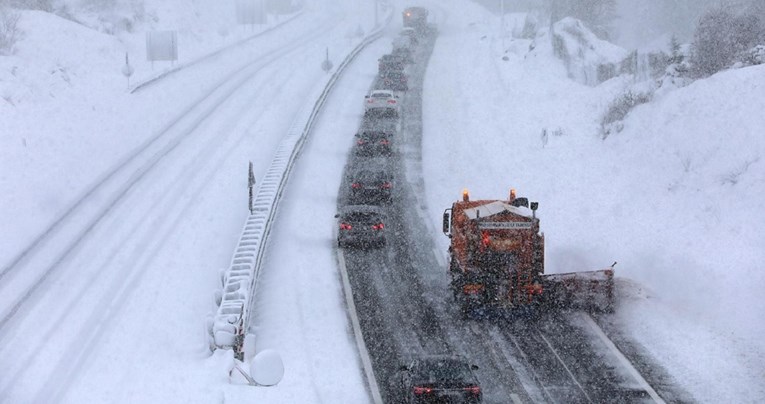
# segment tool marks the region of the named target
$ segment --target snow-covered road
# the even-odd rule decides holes
[[[146,139],[98,179],[54,226],[4,271],[0,336],[4,370],[0,383],[0,397],[18,402],[39,402],[54,397],[75,401],[112,401],[157,391],[156,400],[174,401],[178,394],[154,370],[172,377],[179,373],[196,380],[210,380],[204,368],[199,366],[206,350],[201,313],[209,312],[219,270],[228,259],[246,210],[246,162],[253,161],[256,173],[265,171],[277,143],[303,105],[316,101],[304,98],[324,74],[319,67],[323,48],[330,44],[344,44],[335,50],[341,55],[355,44],[346,35],[355,26],[341,6],[325,4],[323,8],[314,9],[299,30],[293,29],[286,35],[273,35],[267,46],[253,50],[240,44],[215,61],[201,63],[135,95],[145,106],[171,116],[160,129],[147,128],[136,134]],[[156,94],[184,94],[191,102],[162,105]],[[203,403],[211,400],[203,393],[197,397]],[[125,377],[132,380],[127,387],[121,382]]]

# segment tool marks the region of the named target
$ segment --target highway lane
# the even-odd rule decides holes
[[[346,174],[360,166],[376,167],[388,170],[395,175],[394,200],[386,209],[389,215],[387,247],[379,250],[357,251],[347,249],[343,251],[364,336],[373,364],[374,371],[385,402],[401,402],[400,390],[396,384],[397,369],[406,359],[416,355],[448,353],[462,354],[479,366],[478,374],[484,393],[484,401],[492,403],[523,402],[587,403],[600,402],[657,402],[613,358],[603,344],[576,321],[577,312],[546,314],[534,320],[462,320],[453,303],[445,265],[433,243],[435,229],[428,228],[420,213],[425,209],[418,197],[424,186],[420,170],[422,125],[421,116],[422,84],[434,38],[421,44],[415,55],[416,63],[410,67],[409,90],[402,99],[401,129],[396,138],[396,152],[392,157],[369,159],[350,153]],[[341,187],[339,205],[347,204],[347,192],[350,186],[346,178]]]

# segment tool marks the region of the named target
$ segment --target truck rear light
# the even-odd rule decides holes
[[[463,390],[470,393],[474,395],[479,395],[481,392],[481,390],[479,386],[471,386],[463,388]]]
[[[463,286],[463,293],[468,294],[476,294],[480,293],[483,289],[483,285],[479,284],[467,284]]]
[[[382,189],[390,189],[392,186],[393,185],[389,182],[385,182],[379,187]]]
[[[414,394],[417,395],[429,394],[432,393],[432,388],[430,387],[425,387],[415,386],[413,389]]]
[[[362,185],[359,183],[352,183],[351,186],[353,189],[358,189],[362,188]]]
[[[340,229],[343,230],[351,230],[352,228],[353,227],[349,224],[345,223],[341,223],[340,225]]]
[[[389,145],[390,142],[386,139],[382,139],[381,141],[380,139],[380,144],[385,145]]]
[[[384,224],[382,223],[381,223],[374,225],[372,228],[375,230],[383,230],[384,228]]]

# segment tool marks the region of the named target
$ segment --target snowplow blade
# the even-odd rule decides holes
[[[614,271],[612,266],[602,270],[556,274],[548,274],[543,276],[544,297],[543,301],[545,308],[566,309],[578,309],[601,312],[612,312],[614,307],[614,283],[613,279]]]

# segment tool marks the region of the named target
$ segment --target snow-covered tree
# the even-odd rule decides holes
[[[761,38],[763,31],[758,16],[751,14],[734,15],[726,8],[719,7],[708,10],[700,19],[694,35],[692,63],[696,74],[700,76],[707,76],[715,73],[733,64],[736,58],[756,45]]]
[[[609,39],[611,29],[611,25],[616,16],[616,0],[548,0],[551,20],[555,22],[565,17],[574,17],[584,22],[590,30],[603,39]]]

